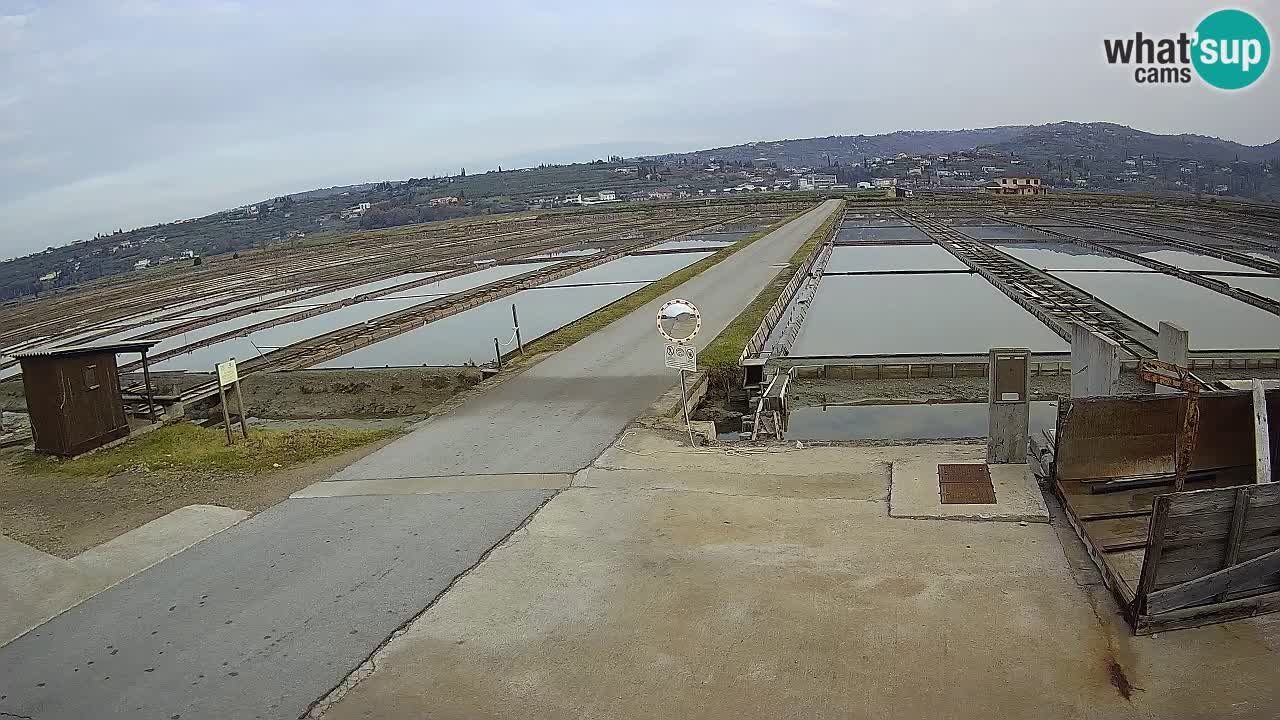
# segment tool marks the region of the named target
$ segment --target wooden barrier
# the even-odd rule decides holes
[[[1257,465],[1257,441],[1274,451],[1280,443],[1280,434],[1271,423],[1265,437],[1257,436],[1253,392],[1218,392],[1201,394],[1202,432],[1196,439],[1185,491],[1172,492],[1182,395],[1135,395],[1062,400],[1052,463],[1054,488],[1062,500],[1069,519],[1120,604],[1136,635],[1190,627],[1280,610],[1280,485],[1269,481]],[[1266,415],[1280,418],[1280,390],[1265,393]],[[1275,475],[1273,453],[1270,470]]]

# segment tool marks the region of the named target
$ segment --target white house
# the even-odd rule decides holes
[[[616,192],[612,190],[601,190],[598,194],[598,198],[600,202],[612,202],[617,200]]]
[[[837,183],[837,177],[833,174],[821,174],[811,173],[799,178],[799,189],[803,190],[816,189],[829,189]]]
[[[145,258],[135,262],[134,267],[135,270],[141,270],[146,268],[151,265],[151,261]]]
[[[864,181],[857,183],[856,188],[860,190],[867,189],[872,189],[872,183]]]

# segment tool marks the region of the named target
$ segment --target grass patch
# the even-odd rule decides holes
[[[747,343],[763,321],[768,311],[778,299],[785,287],[810,255],[819,245],[843,215],[844,201],[825,222],[816,229],[791,257],[786,268],[781,269],[775,277],[737,317],[699,353],[699,365],[707,371],[713,380],[722,379],[728,375],[736,373],[741,355]]]
[[[652,283],[568,325],[525,346],[527,355],[531,357],[540,353],[562,350],[616,321],[650,302],[666,295],[682,284],[724,260],[813,208],[809,208],[786,218],[718,251],[711,255],[658,281]]]
[[[166,471],[246,472],[265,471],[306,462],[359,447],[395,435],[395,430],[356,430],[340,428],[322,428],[291,430],[270,430],[252,429],[248,442],[237,434],[235,445],[225,446],[225,431],[219,428],[205,428],[184,422],[163,427],[118,446],[71,460],[62,460],[40,455],[30,456],[22,462],[23,468],[33,473],[87,476],[110,476],[132,468]]]

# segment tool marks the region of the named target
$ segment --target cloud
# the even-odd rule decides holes
[[[12,15],[0,15],[0,53],[9,52],[17,49],[29,20],[29,16],[24,14],[16,14]]]
[[[1229,96],[1189,87],[1137,92],[1130,79],[1101,62],[1100,37],[1147,28],[1182,27],[1204,12],[1192,0],[1013,4],[982,0],[849,0],[722,0],[581,5],[567,2],[420,3],[407,0],[275,0],[271,2],[100,0],[14,5],[0,2],[0,257],[59,244],[106,230],[207,213],[233,205],[314,187],[508,165],[511,158],[563,160],[606,155],[605,146],[692,149],[762,139],[1073,120],[1111,120],[1158,131],[1199,132],[1255,143],[1274,141],[1275,69],[1256,91]],[[1249,8],[1266,17],[1268,5]]]

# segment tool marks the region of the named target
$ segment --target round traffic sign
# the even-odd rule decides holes
[[[688,342],[699,333],[701,323],[700,312],[694,304],[686,300],[680,299],[675,299],[665,302],[657,314],[657,328],[660,335],[672,342]]]

